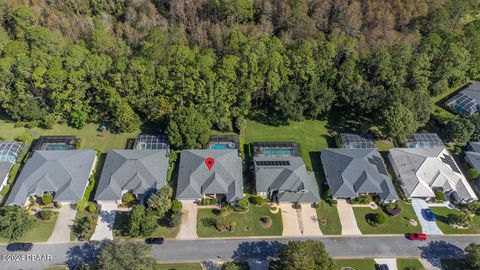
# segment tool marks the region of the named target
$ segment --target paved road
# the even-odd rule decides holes
[[[427,242],[410,241],[398,236],[390,237],[378,236],[374,237],[324,237],[310,238],[323,241],[332,257],[371,257],[380,258],[403,257],[417,257],[432,258],[436,257],[449,258],[462,256],[462,249],[471,242],[480,243],[480,237],[464,236],[453,237],[449,236],[432,236]],[[262,239],[251,239],[205,240],[169,240],[163,245],[154,247],[152,253],[157,260],[167,262],[242,259],[264,259],[275,256],[284,243],[296,238]],[[82,244],[67,243],[63,244],[36,244],[31,252],[26,253],[14,258],[19,261],[10,261],[4,256],[13,254],[6,251],[4,245],[0,246],[1,269],[42,269],[48,266],[61,264],[76,265],[91,259],[98,250],[98,246],[93,244]],[[45,257],[38,257],[32,258],[32,255],[45,255]],[[38,260],[32,263],[32,259]],[[21,253],[12,253],[18,255]]]

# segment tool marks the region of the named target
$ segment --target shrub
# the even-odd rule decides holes
[[[77,137],[75,141],[75,145],[76,149],[80,149],[82,140],[81,139],[80,137]]]
[[[126,204],[130,204],[131,203],[135,200],[135,196],[132,194],[128,192],[126,193],[122,196],[122,202]]]
[[[92,213],[96,211],[96,206],[93,204],[89,204],[87,208],[87,211]]]
[[[43,210],[39,212],[38,213],[38,217],[43,220],[51,220],[55,214],[53,211],[49,210]]]
[[[209,199],[202,198],[199,202],[198,204],[201,206],[211,205],[215,205],[218,204],[218,200],[217,198]]]
[[[52,203],[53,199],[53,195],[48,193],[47,193],[42,196],[41,201],[43,205],[47,205],[51,203]]]
[[[332,191],[330,187],[329,186],[326,190],[325,188],[324,197],[327,198],[332,198]]]
[[[440,190],[436,190],[435,192],[435,196],[436,200],[441,201],[443,201],[445,196],[444,192]]]
[[[369,195],[362,195],[350,201],[351,204],[368,204],[372,201],[372,197]]]
[[[78,200],[80,201],[77,201],[75,205],[76,205],[76,209],[79,211],[84,211],[88,204],[88,202],[83,200]]]
[[[269,216],[262,216],[260,219],[261,222],[265,224],[271,223],[272,221],[271,217]]]
[[[296,209],[301,209],[301,204],[299,203],[294,203],[293,208]]]
[[[458,225],[463,226],[468,225],[468,221],[469,217],[468,215],[462,212],[460,212],[456,214],[449,214],[447,218],[450,225]]]
[[[242,199],[238,201],[236,206],[237,206],[238,209],[236,210],[242,211],[246,211],[248,208],[249,204],[247,199],[246,198],[242,198]]]
[[[41,126],[46,129],[52,129],[55,123],[56,123],[56,119],[54,115],[52,114],[46,114],[42,119]]]
[[[479,178],[480,176],[480,172],[478,172],[478,170],[474,168],[470,168],[469,171],[470,176],[472,180],[475,180]]]
[[[172,212],[176,213],[180,213],[182,209],[183,206],[181,201],[175,200],[172,202],[172,206],[171,208]]]
[[[262,197],[258,196],[251,196],[250,195],[249,200],[252,204],[259,205],[261,205],[265,203],[266,200]]]
[[[230,222],[227,227],[227,230],[231,232],[233,232],[235,230],[236,226],[237,225],[235,221],[230,221]]]
[[[225,230],[227,227],[227,222],[225,218],[220,216],[215,218],[214,225],[217,231],[221,232]]]
[[[168,219],[168,226],[172,228],[179,226],[181,223],[181,212],[173,212],[172,210],[172,212]]]
[[[33,138],[28,133],[24,133],[20,135],[14,140],[22,142],[26,144]]]
[[[220,212],[224,215],[228,215],[233,209],[231,205],[227,204],[223,206],[222,206],[220,210],[222,211]]]
[[[215,220],[216,222],[215,218],[207,217],[206,218],[202,218],[201,221],[201,222],[204,227],[214,227],[215,225]]]
[[[382,212],[380,212],[375,214],[375,221],[374,219],[375,223],[376,223],[380,225],[384,224],[387,220],[387,219],[386,215]]]
[[[464,208],[469,210],[477,215],[480,213],[480,202],[478,201],[473,201],[464,205]]]
[[[312,207],[317,209],[318,208],[320,207],[320,203],[316,202],[312,204]]]
[[[54,207],[58,209],[62,207],[62,204],[59,202],[54,202]]]

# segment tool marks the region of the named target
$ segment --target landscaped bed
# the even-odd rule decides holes
[[[358,226],[362,234],[403,234],[409,232],[421,232],[421,227],[416,217],[416,215],[411,205],[402,201],[397,201],[398,204],[402,209],[401,213],[397,216],[391,217],[386,214],[387,218],[385,223],[377,226],[370,225],[367,221],[367,217],[384,211],[380,207],[374,210],[369,207],[353,207],[354,212]],[[412,226],[408,220],[413,219],[417,220],[417,226]]]
[[[340,221],[337,209],[335,205],[330,206],[325,200],[321,200],[317,209],[316,210],[320,228],[324,235],[340,235],[342,231],[342,227]]]
[[[421,270],[425,270],[424,266],[421,263],[418,259],[397,259],[397,266],[398,270],[406,270],[410,269]]]
[[[124,211],[117,211],[115,218],[113,229],[113,235],[114,239],[118,239],[131,238],[127,234],[126,230],[128,225],[129,215],[131,213]],[[170,228],[165,226],[158,226],[154,233],[150,237],[175,238],[178,233],[178,227],[174,228]]]
[[[33,228],[27,232],[26,233],[23,237],[19,238],[16,242],[46,242],[50,237],[53,231],[58,217],[58,213],[56,214],[55,214],[51,220],[44,220],[36,219],[36,222]],[[4,243],[8,242],[8,239],[2,238],[0,236],[0,243]]]
[[[458,214],[459,210],[454,209],[450,209],[446,207],[430,207],[431,211],[435,214],[436,222],[438,226],[444,234],[476,234],[480,233],[480,217],[475,215],[469,223],[470,224],[469,228],[465,229],[454,228],[448,224],[448,214]]]
[[[198,209],[197,218],[197,233],[199,237],[226,237],[249,236],[278,236],[282,235],[283,227],[282,222],[281,213],[273,214],[270,210],[270,206],[266,204],[258,206],[249,203],[249,210],[245,213],[239,213],[232,211],[224,216],[227,226],[233,222],[235,223],[234,230],[229,230],[227,229],[221,232],[216,229],[212,224],[213,220],[220,216],[214,213],[219,210],[211,209]],[[271,222],[270,226],[266,226],[266,224],[261,222],[261,218],[267,216],[271,218]]]

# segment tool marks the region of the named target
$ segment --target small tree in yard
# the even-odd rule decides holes
[[[336,264],[326,251],[323,243],[319,241],[308,240],[306,241],[291,241],[283,247],[278,256],[279,258],[278,262],[279,269],[286,270],[309,269],[324,270],[337,269]]]
[[[465,249],[465,258],[466,262],[471,268],[472,269],[480,269],[480,244],[470,243]]]
[[[436,190],[435,193],[435,197],[437,201],[443,201],[445,196],[444,192],[440,190]]]
[[[51,203],[52,203],[53,199],[53,195],[48,193],[47,193],[42,196],[41,201],[43,205],[47,205]]]
[[[14,241],[25,235],[24,234],[35,226],[35,219],[24,209],[12,206],[5,206],[0,208],[0,236],[9,239],[9,241]]]
[[[130,204],[131,203],[135,200],[135,196],[129,192],[125,193],[122,197],[122,202],[126,204]]]
[[[183,206],[181,201],[175,200],[172,202],[172,206],[171,209],[173,213],[180,213],[182,209]]]
[[[43,210],[39,212],[38,213],[38,217],[43,220],[51,220],[55,214],[53,211],[49,210]]]
[[[375,223],[379,225],[380,225],[384,224],[387,220],[387,219],[386,215],[382,212],[380,212],[375,214]]]
[[[156,269],[156,262],[152,255],[150,247],[144,243],[136,242],[109,241],[104,244],[101,249],[98,256],[98,262],[96,262],[95,269],[109,270],[113,270],[134,269],[139,270]]]
[[[93,220],[92,216],[88,215],[83,217],[75,219],[73,226],[73,233],[76,237],[78,240],[83,241],[88,240],[87,237],[88,232],[93,229],[93,224],[94,220]]]
[[[469,174],[472,180],[477,180],[480,176],[480,172],[478,172],[478,170],[474,168],[470,168],[469,170]]]
[[[148,236],[152,234],[158,226],[157,218],[151,209],[146,210],[142,205],[134,205],[130,213],[129,226],[129,230],[128,235],[132,237],[144,236]]]
[[[158,191],[149,198],[147,203],[149,208],[150,207],[159,218],[163,218],[167,212],[171,209],[172,205],[171,196],[172,198],[172,189],[168,186],[164,186]]]

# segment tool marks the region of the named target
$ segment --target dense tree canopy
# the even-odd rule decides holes
[[[480,76],[480,22],[477,15],[480,10],[477,0],[409,1],[274,0],[124,1],[103,0],[97,1],[72,0],[68,1],[53,0],[46,3],[39,1],[0,1],[0,112],[28,126],[52,127],[54,123],[66,123],[78,129],[90,122],[102,123],[115,132],[133,131],[145,124],[154,124],[164,131],[167,127],[175,147],[196,147],[205,143],[206,130],[213,128],[228,131],[256,110],[268,112],[269,117],[293,120],[322,118],[332,114],[349,118],[369,117],[373,125],[382,127],[385,123],[378,115],[389,110],[393,105],[412,114],[418,128],[429,122],[431,112],[430,97],[460,86]]]
[[[30,215],[27,211],[21,208],[12,206],[5,206],[0,208],[0,236],[12,241],[18,240],[20,238],[28,231],[34,227],[36,221],[34,217]]]
[[[277,268],[283,270],[294,270],[298,269],[311,270],[326,270],[337,269],[336,264],[326,251],[323,243],[319,241],[308,240],[306,241],[290,241],[280,252],[278,256],[279,258],[279,263]]]

